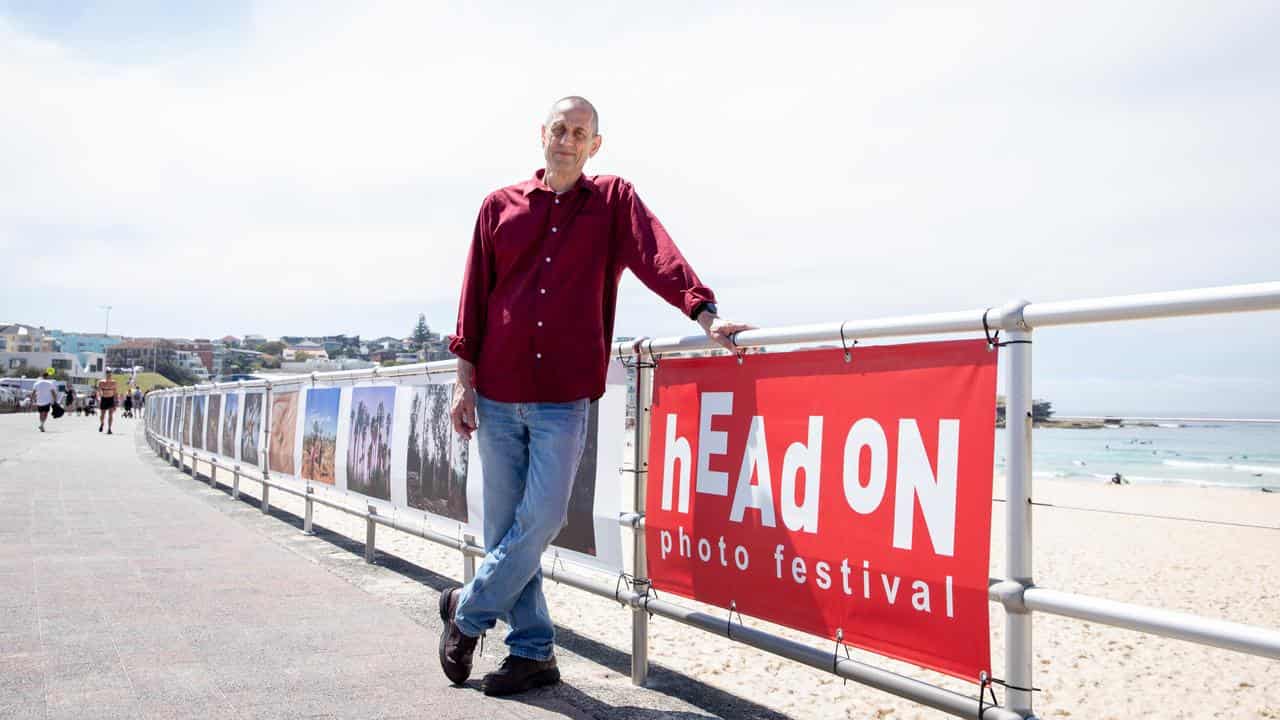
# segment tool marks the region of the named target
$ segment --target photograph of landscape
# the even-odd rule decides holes
[[[307,390],[302,451],[302,467],[301,476],[305,479],[332,485],[335,481],[335,460],[339,403],[341,392],[340,388],[313,388]]]

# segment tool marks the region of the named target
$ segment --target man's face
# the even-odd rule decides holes
[[[542,129],[541,137],[548,170],[558,174],[574,175],[581,172],[587,160],[599,150],[602,140],[593,127],[592,113],[588,108],[578,105],[557,106]]]

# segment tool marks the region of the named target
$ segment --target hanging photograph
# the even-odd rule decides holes
[[[294,458],[299,393],[295,391],[273,394],[268,429],[269,436],[268,449],[269,471],[292,476],[296,472]]]
[[[245,463],[256,466],[260,463],[259,451],[262,416],[263,392],[249,392],[244,395],[244,418],[240,438],[240,460]]]
[[[391,443],[395,393],[395,387],[357,387],[352,390],[349,439],[346,450],[346,489],[374,498],[390,501]]]
[[[225,397],[222,419],[221,442],[221,454],[229,458],[235,458],[235,431],[238,420],[239,398],[238,393],[228,393]]]
[[[599,401],[592,401],[589,407],[588,426],[583,454],[575,477],[569,504],[566,524],[553,541],[552,545],[592,556],[596,555],[596,545],[594,519],[594,506],[596,485],[599,425]]]
[[[331,485],[335,483],[335,464],[339,403],[341,390],[337,388],[313,388],[307,390],[302,451],[302,478]]]
[[[468,519],[467,502],[468,442],[453,431],[449,412],[452,393],[452,385],[439,384],[413,388],[410,412],[410,428],[408,442],[406,484],[408,506],[465,523]]]
[[[204,423],[206,400],[206,396],[202,395],[198,395],[194,397],[191,428],[192,426],[192,435],[191,442],[192,446],[198,449],[203,449],[204,445]]]
[[[219,440],[218,433],[220,425],[221,407],[222,396],[217,394],[208,395],[206,425],[207,427],[205,448],[210,452],[215,454],[219,452]]]

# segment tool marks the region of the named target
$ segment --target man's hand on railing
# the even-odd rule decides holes
[[[458,358],[457,377],[454,385],[451,412],[451,417],[454,430],[465,438],[469,440],[478,425],[476,418],[476,393],[474,385],[475,366],[464,359]]]
[[[738,355],[743,351],[733,343],[733,335],[742,331],[756,329],[753,325],[722,319],[709,310],[705,310],[699,314],[697,321],[709,338],[726,349]]]

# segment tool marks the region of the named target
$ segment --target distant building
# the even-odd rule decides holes
[[[352,358],[338,358],[334,359],[312,358],[304,361],[290,361],[282,362],[281,367],[282,372],[295,373],[324,372],[362,369],[377,366],[376,362]]]
[[[195,377],[199,381],[206,381],[210,378],[211,374],[209,370],[204,363],[204,359],[199,351],[191,350],[176,350],[175,355],[174,364],[178,367]]]
[[[164,338],[130,338],[108,347],[106,355],[108,366],[114,368],[124,368],[141,367],[151,370],[166,364],[176,364],[176,344]]]
[[[52,368],[60,372],[63,376],[71,378],[73,383],[90,383],[102,377],[105,366],[105,356],[95,353],[85,353],[89,362],[81,362],[80,354],[57,352],[10,352],[0,351],[0,374],[10,374],[26,368],[41,370]]]
[[[307,358],[328,359],[329,356],[324,346],[317,342],[313,341],[302,341],[295,344],[287,345],[282,352],[282,360],[287,361],[295,361],[299,353],[305,353]]]
[[[0,350],[7,352],[27,353],[34,352],[54,352],[56,348],[56,338],[44,328],[20,323],[0,323]]]
[[[66,332],[59,330],[52,330],[50,334],[54,337],[60,352],[75,353],[75,354],[86,353],[106,354],[109,347],[113,346],[123,341],[121,336],[112,336],[99,333],[84,333]]]

